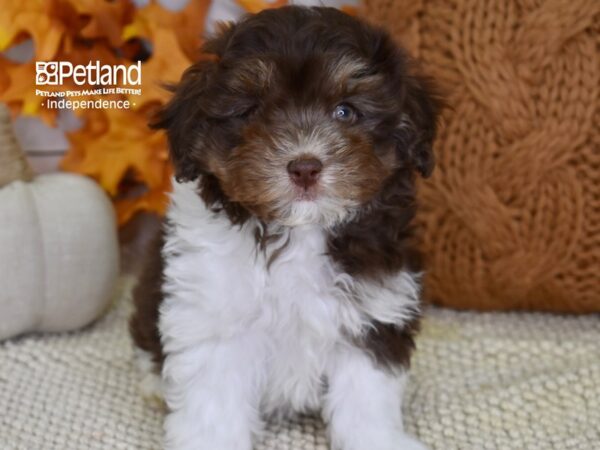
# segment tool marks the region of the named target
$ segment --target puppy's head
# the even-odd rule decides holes
[[[434,162],[431,146],[435,131],[436,106],[423,80],[409,74],[407,57],[392,42],[386,33],[332,8],[285,7],[261,12],[225,28],[205,45],[204,50],[215,57],[196,63],[185,72],[172,100],[161,113],[156,125],[167,129],[176,177],[179,181],[193,180],[201,176],[219,194],[210,196],[211,201],[233,204],[263,221],[290,226],[312,223],[330,227],[346,220],[375,197],[391,178],[410,174],[414,170],[425,176],[430,175]]]

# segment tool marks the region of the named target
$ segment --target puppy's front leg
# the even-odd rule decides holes
[[[325,399],[324,411],[325,419],[328,424],[333,449],[338,450],[426,450],[424,446],[414,439],[405,434],[403,430],[401,404],[406,376],[405,372],[394,372],[388,368],[378,367],[372,358],[362,349],[349,345],[340,349],[328,370],[329,390]]]
[[[165,386],[165,400],[170,411],[165,420],[165,449],[172,450],[252,450],[252,436],[260,431],[261,423],[258,411],[259,403],[259,374],[257,370],[260,357],[260,348],[255,337],[246,335],[231,338],[211,339],[199,344],[167,354],[163,371]]]

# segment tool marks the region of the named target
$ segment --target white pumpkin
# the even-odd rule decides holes
[[[110,300],[119,270],[119,256],[114,209],[106,195],[92,180],[78,175],[62,173],[34,176],[14,136],[7,108],[0,103],[0,340],[31,331],[67,331],[88,324],[104,310]]]

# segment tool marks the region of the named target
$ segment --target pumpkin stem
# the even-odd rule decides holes
[[[4,103],[0,103],[0,187],[8,184],[16,180],[29,181],[33,180],[34,174],[23,152],[18,143],[12,127],[10,114],[8,109]]]

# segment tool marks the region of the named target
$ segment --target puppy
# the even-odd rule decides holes
[[[435,163],[431,147],[435,132],[437,104],[424,80],[409,73],[409,60],[384,31],[330,8],[284,7],[249,16],[226,28],[205,44],[203,51],[214,56],[195,63],[185,73],[155,125],[167,131],[176,180],[162,234],[135,293],[136,309],[129,326],[140,353],[162,377],[161,388],[169,411],[165,423],[166,449],[249,450],[266,417],[320,410],[328,426],[332,448],[344,450],[403,450],[424,448],[403,431],[401,401],[419,318],[419,270],[411,243],[410,223],[415,211],[415,176],[429,176]]]

